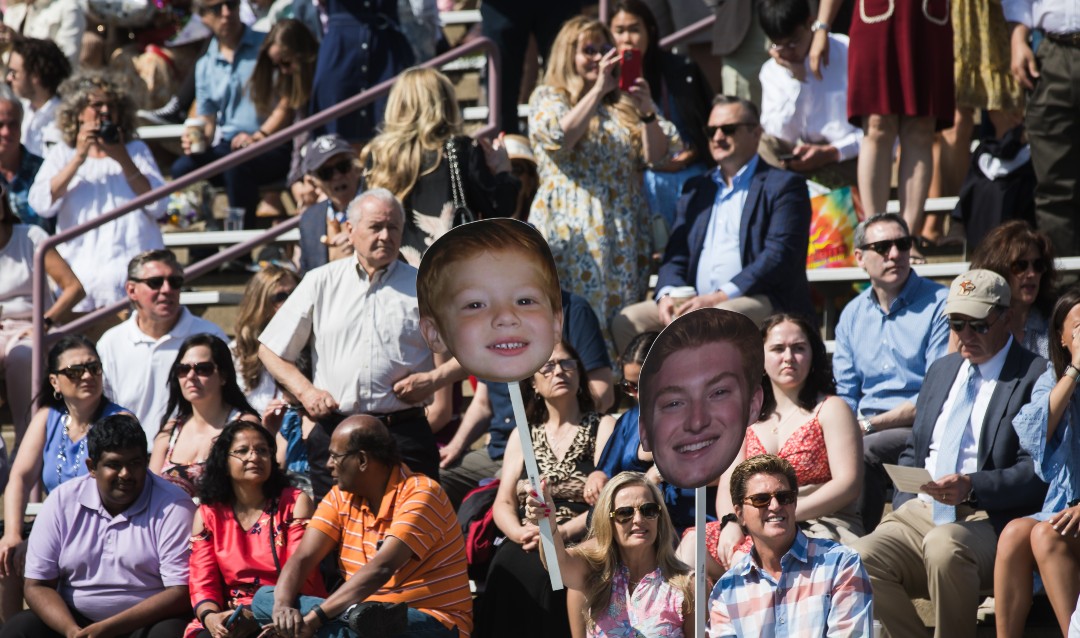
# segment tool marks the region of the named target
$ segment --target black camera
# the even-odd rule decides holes
[[[116,124],[109,120],[103,120],[97,132],[98,136],[103,143],[111,145],[119,143],[120,139],[120,133]]]

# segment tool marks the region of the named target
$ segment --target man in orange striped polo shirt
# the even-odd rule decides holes
[[[255,617],[263,625],[273,624],[279,635],[291,638],[362,638],[379,635],[419,638],[468,638],[472,628],[472,605],[463,539],[456,514],[439,484],[425,475],[415,473],[402,463],[394,440],[385,426],[375,417],[360,415],[342,420],[331,437],[328,467],[338,483],[320,503],[296,553],[287,560],[276,587],[263,587],[252,602]],[[339,567],[346,582],[326,599],[298,595],[301,582],[333,550],[339,550]],[[391,607],[386,603],[405,603],[409,609]]]

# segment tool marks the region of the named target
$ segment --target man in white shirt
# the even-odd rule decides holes
[[[857,184],[857,158],[863,132],[847,120],[847,71],[848,37],[829,33],[830,66],[824,68],[822,80],[816,79],[809,71],[807,59],[814,29],[808,0],[762,0],[758,7],[759,22],[772,43],[769,49],[771,59],[761,67],[762,105],[761,125],[765,131],[758,153],[770,164],[796,172],[830,187]]]
[[[1080,79],[1080,12],[1076,0],[1002,0],[1003,11],[1011,29],[1011,72],[1020,86],[1029,91],[1025,121],[1036,178],[1035,199],[1037,226],[1052,237],[1058,254],[1063,256],[1080,255],[1080,234],[1075,230],[1080,218],[1080,179],[1075,168],[1080,164],[1080,97],[1075,88]],[[1031,39],[1034,31],[1040,31],[1043,37],[1036,51],[1032,50]]]
[[[56,125],[56,112],[61,102],[57,92],[60,83],[70,75],[72,68],[68,60],[53,41],[29,38],[16,41],[9,59],[6,80],[22,104],[24,112],[22,123],[22,142],[32,154],[43,157],[48,144],[59,142],[61,137]]]
[[[140,253],[129,262],[126,292],[135,309],[127,321],[110,329],[102,336],[97,345],[104,371],[105,393],[114,402],[132,411],[146,432],[148,441],[152,441],[162,425],[169,394],[167,380],[180,346],[187,337],[201,333],[210,333],[227,342],[228,338],[218,325],[193,315],[179,303],[180,291],[184,281],[183,270],[172,251],[159,249]]]
[[[396,382],[414,373],[433,370],[433,355],[420,333],[416,286],[417,269],[398,260],[405,216],[400,202],[386,189],[371,189],[352,201],[342,226],[348,232],[355,256],[339,259],[309,271],[260,336],[260,359],[276,381],[301,401],[307,413],[330,431],[346,416],[362,413],[377,417],[390,428],[410,469],[438,479],[439,455],[423,405],[405,402],[392,391]],[[302,350],[310,344],[314,378],[309,381],[293,363]]]

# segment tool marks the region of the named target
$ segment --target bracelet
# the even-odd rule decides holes
[[[208,608],[199,614],[198,618],[199,622],[205,626],[205,619],[209,614],[213,613],[217,613],[218,610],[210,609]]]
[[[810,28],[811,32],[815,32],[823,29],[826,33],[830,33],[830,25],[823,21],[817,20],[812,24]]]
[[[1067,377],[1073,380],[1075,384],[1080,378],[1080,369],[1077,368],[1070,363],[1066,365],[1063,373],[1063,377]]]
[[[325,625],[329,624],[330,620],[326,612],[322,609],[320,605],[316,604],[311,609],[316,615],[319,619],[322,625]]]
[[[266,132],[262,129],[261,128],[257,130],[257,133],[263,135],[264,138],[268,137],[272,134]]]
[[[656,112],[649,113],[651,114],[644,115],[640,117],[640,122],[644,124],[648,124],[653,122],[657,120],[657,116]]]

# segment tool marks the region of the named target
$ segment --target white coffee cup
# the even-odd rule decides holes
[[[190,143],[190,153],[195,154],[205,153],[208,149],[205,131],[206,121],[203,117],[195,117],[186,119],[184,124]]]
[[[675,313],[677,314],[682,306],[691,299],[697,296],[697,290],[692,286],[682,286],[673,288],[669,293],[669,296],[673,299]]]

